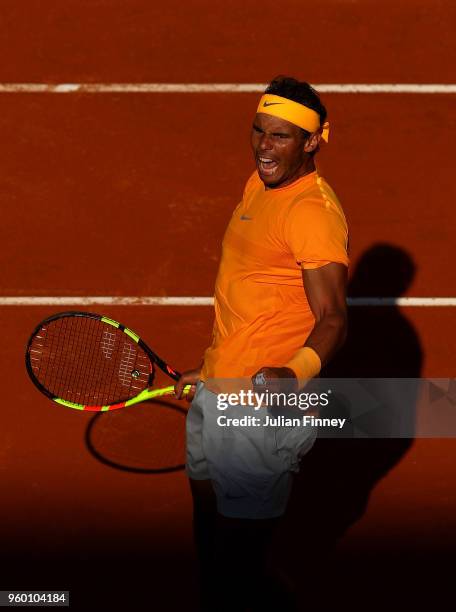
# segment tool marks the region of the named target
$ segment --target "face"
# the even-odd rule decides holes
[[[313,169],[313,159],[308,154],[313,148],[299,127],[283,119],[262,113],[257,113],[252,127],[251,142],[258,173],[266,188],[275,188],[287,186]]]

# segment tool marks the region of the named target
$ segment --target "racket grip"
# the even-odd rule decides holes
[[[165,388],[156,390],[158,392],[163,391],[163,395],[173,395],[174,393],[174,386],[170,386]],[[182,394],[187,395],[190,391],[192,385],[188,384],[183,389]]]

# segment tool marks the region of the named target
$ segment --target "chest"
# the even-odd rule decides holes
[[[244,198],[235,210],[230,221],[227,232],[227,236],[232,235],[236,235],[240,240],[245,242],[244,246],[244,250],[248,249],[249,242],[252,249],[260,247],[282,251],[286,248],[283,229],[284,223],[284,207],[282,202],[276,200],[267,193],[258,191]]]

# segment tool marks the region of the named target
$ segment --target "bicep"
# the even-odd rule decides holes
[[[317,322],[328,315],[339,314],[346,316],[346,293],[348,273],[347,266],[340,263],[331,263],[315,269],[302,269],[302,273],[304,288],[309,305]]]

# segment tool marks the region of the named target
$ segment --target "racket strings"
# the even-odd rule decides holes
[[[54,381],[57,385],[55,389],[57,396],[67,399],[64,394],[77,381],[81,381],[82,388],[91,389],[93,381],[90,376],[91,368],[91,357],[96,353],[91,348],[90,337],[96,338],[96,334],[93,328],[93,319],[87,319],[87,323],[77,331],[77,319],[64,318],[58,321],[50,328],[51,352],[56,358],[56,368],[49,368],[52,363],[50,359],[48,363],[49,375],[43,383],[47,386]],[[58,343],[63,340],[66,344],[64,351]],[[68,355],[78,355],[78,359],[69,360]],[[90,391],[86,391],[86,399],[90,399]],[[71,399],[77,403],[87,403],[76,399]],[[60,378],[55,378],[56,372],[61,373]],[[84,374],[86,374],[86,380],[84,385]]]
[[[95,358],[96,351],[92,351],[90,357],[88,361],[88,366],[83,376],[82,383],[84,389],[90,389],[91,385],[90,373],[96,367]],[[97,335],[95,327],[93,324],[97,321],[93,320],[89,320],[91,324],[91,332],[100,340],[100,334]],[[95,397],[88,392],[89,400],[95,401]],[[103,355],[107,356],[103,350],[103,344],[100,342],[100,347],[102,351]],[[103,376],[104,372],[101,372],[101,376]]]
[[[86,390],[87,401],[79,403],[85,403],[96,402],[95,392],[96,390],[93,384],[93,372],[96,371],[97,365],[95,357],[98,351],[93,350],[87,351],[88,341],[90,337],[96,338],[101,347],[102,329],[93,324],[98,322],[93,319],[88,319],[91,328],[86,330],[81,330],[82,351],[84,349],[84,359],[78,362],[78,366],[75,373],[76,378],[81,380],[82,386]],[[99,373],[101,381],[106,374],[106,368],[102,368]],[[72,377],[69,373],[65,384],[65,388],[69,386]],[[79,343],[79,336],[73,335],[74,338],[78,338]],[[79,350],[79,345],[74,349]],[[87,368],[83,365],[87,362]],[[100,402],[103,403],[103,396]],[[91,389],[92,393],[88,390]]]
[[[63,362],[63,352],[57,349],[57,354],[59,358],[59,369],[63,375],[61,381],[60,392],[69,387],[70,381],[75,379],[77,380],[80,378],[83,365],[88,357],[87,352],[84,350],[87,346],[83,343],[87,338],[87,334],[82,334],[78,341],[77,337],[72,333],[70,333],[69,326],[71,320],[67,319],[62,319],[62,325],[65,335],[69,340],[68,348],[71,354],[81,354],[81,359],[71,362],[71,368],[66,368]],[[53,335],[53,339],[58,340],[58,336]],[[79,342],[81,342],[81,346],[77,346]]]
[[[48,322],[42,326],[32,342],[30,351],[32,370],[38,381],[52,394],[65,400],[84,405],[106,405],[124,401],[133,397],[149,386],[152,365],[145,351],[121,330],[94,318],[82,317],[65,317]]]
[[[88,367],[88,356],[84,348],[90,346],[87,340],[88,334],[81,330],[79,337],[80,347],[75,344],[75,334],[71,332],[70,319],[64,318],[48,324],[46,328],[46,340],[44,353],[38,376],[40,381],[46,388],[59,397],[80,403],[74,397],[70,400],[66,395],[64,390],[71,388],[70,381],[79,380],[81,375],[76,369],[80,370],[85,362]],[[78,355],[78,361],[69,359],[70,355]],[[88,320],[87,328],[92,320]]]

